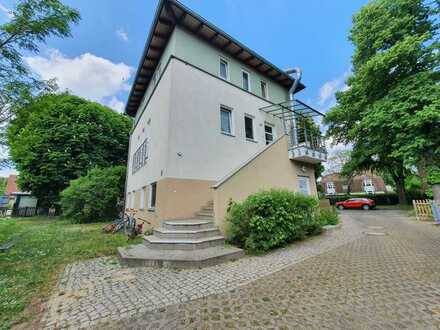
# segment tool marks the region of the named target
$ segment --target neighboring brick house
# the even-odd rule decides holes
[[[386,193],[387,189],[384,181],[382,177],[377,175],[370,172],[366,172],[355,176],[349,180],[338,173],[329,174],[323,177],[321,181],[321,185],[326,195],[345,194],[349,192],[353,194],[366,193]]]
[[[9,175],[5,191],[5,195],[9,196],[14,193],[19,192],[21,192],[17,184],[17,175],[10,174],[12,175]]]

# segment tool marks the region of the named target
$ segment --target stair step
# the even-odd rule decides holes
[[[221,234],[217,228],[213,227],[214,228],[210,228],[194,230],[189,229],[187,230],[176,230],[161,228],[154,229],[154,236],[159,238],[170,239],[195,239],[206,238],[216,236],[220,236]]]
[[[208,220],[198,219],[188,219],[184,220],[172,220],[166,221],[162,224],[164,229],[175,230],[197,230],[215,228],[213,222]]]
[[[144,236],[144,245],[152,249],[163,250],[189,250],[202,249],[222,245],[224,244],[225,240],[223,236],[215,236],[206,238],[192,239],[166,239],[157,237],[153,235]]]
[[[209,219],[214,217],[214,214],[211,212],[197,212],[196,214],[196,218],[201,219],[205,218],[209,218]]]
[[[230,260],[235,260],[239,258],[244,254],[243,250],[229,246],[214,247],[198,250],[186,251],[188,250],[153,250],[148,248],[141,244],[123,248],[118,248],[118,254],[122,264],[131,267],[141,267],[145,266],[150,267],[156,267],[175,268],[179,269],[186,268],[198,268],[215,265]]]

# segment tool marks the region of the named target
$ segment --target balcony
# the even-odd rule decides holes
[[[327,157],[324,141],[320,133],[319,126],[313,120],[314,117],[325,115],[298,100],[291,100],[259,109],[282,120],[285,132],[290,136],[290,144],[288,152],[290,159],[303,162],[314,164],[326,161]]]

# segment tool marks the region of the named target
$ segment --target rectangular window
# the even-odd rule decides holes
[[[304,194],[305,195],[310,195],[310,182],[309,177],[298,176],[298,188],[299,192]]]
[[[221,107],[220,110],[221,128],[221,132],[228,134],[232,134],[232,111],[224,107]]]
[[[140,192],[140,209],[143,210],[145,206],[145,188],[142,188]]]
[[[150,183],[149,190],[149,194],[148,207],[150,210],[154,210],[156,205],[156,191],[157,183],[155,182],[151,184]]]
[[[135,191],[132,191],[130,201],[130,208],[133,209],[134,209],[135,201]]]
[[[253,120],[253,118],[249,116],[245,116],[245,135],[247,139],[254,140]]]
[[[133,155],[132,173],[134,174],[136,172],[142,167],[146,164],[148,157],[148,138],[146,138],[143,142],[138,148]]]
[[[249,73],[245,71],[242,71],[242,86],[244,90],[250,91],[250,82]]]
[[[263,98],[267,99],[268,97],[267,85],[266,82],[262,81],[260,82],[261,90],[261,94]]]
[[[219,69],[219,74],[222,79],[228,80],[229,78],[229,71],[228,62],[222,58],[220,58]]]
[[[273,127],[271,125],[265,124],[265,137],[266,145],[267,145],[273,142],[274,138],[273,131]]]

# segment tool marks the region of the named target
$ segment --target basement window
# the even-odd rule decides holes
[[[158,183],[154,182],[150,184],[149,189],[148,209],[153,211],[154,209],[155,211],[156,203],[156,194],[157,184]]]
[[[145,188],[142,188],[140,191],[140,210],[144,210],[145,204]]]

